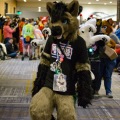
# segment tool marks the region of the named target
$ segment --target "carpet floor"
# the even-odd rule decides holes
[[[30,61],[27,59],[26,59],[23,61],[22,62],[20,58],[16,59],[12,59],[3,61],[0,61],[0,120],[30,120],[29,111],[29,106],[31,99],[31,95],[32,83],[35,78],[38,64],[39,64],[39,60],[36,60]],[[78,120],[120,120],[120,76],[117,74],[119,73],[113,73],[112,79],[113,77],[112,85],[112,89],[114,98],[112,99],[108,98],[105,96],[105,92],[103,83],[102,81],[102,86],[100,91],[100,95],[99,98],[94,99],[91,105],[86,109],[81,108],[83,107],[78,107],[76,104],[76,110],[78,118]],[[56,116],[56,114],[54,111],[54,115]]]

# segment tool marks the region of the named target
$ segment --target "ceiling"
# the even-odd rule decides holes
[[[26,2],[23,1],[25,0],[16,0],[17,2],[17,8],[20,10],[29,11],[34,12],[32,11],[37,12],[38,12],[39,8],[37,7],[41,7],[40,10],[41,8],[41,12],[46,12],[46,2],[54,2],[55,0],[40,0],[42,1],[36,0],[26,0]],[[92,0],[78,0],[81,6],[82,5],[88,5],[88,3],[92,5],[92,4],[97,5],[117,5],[117,0],[98,0],[100,1]],[[58,1],[62,1],[66,3],[73,1],[71,0],[57,0]],[[110,3],[111,2],[113,3]]]

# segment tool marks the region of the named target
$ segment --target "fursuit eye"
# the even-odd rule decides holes
[[[107,29],[107,26],[102,26],[102,28]]]
[[[62,22],[63,24],[67,24],[68,22],[67,18],[66,20],[65,18]]]

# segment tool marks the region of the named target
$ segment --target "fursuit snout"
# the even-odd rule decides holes
[[[61,36],[62,34],[62,28],[59,26],[52,26],[51,31],[53,36]]]

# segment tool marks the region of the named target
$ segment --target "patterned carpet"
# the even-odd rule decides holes
[[[37,69],[38,63],[39,65],[39,60],[37,61],[29,61],[27,58],[25,61],[21,61],[21,59],[9,59],[11,60],[0,61],[0,120],[30,120],[29,113],[29,105],[31,98],[31,94],[32,82],[35,77]]]
[[[29,105],[31,98],[31,94],[32,82],[34,79],[36,74],[38,63],[39,65],[39,60],[36,60],[30,61],[27,59],[23,60],[25,61],[20,61],[22,60],[18,58],[19,59],[13,59],[2,61],[0,61],[0,120],[30,120],[29,113]],[[114,98],[112,99],[106,97],[104,87],[102,81],[102,87],[100,93],[100,98],[96,99],[94,99],[91,106],[88,107],[90,108],[84,109],[81,107],[76,106],[77,116],[78,114],[78,120],[120,120],[120,75],[119,77],[118,73],[114,73],[113,76],[113,80],[112,87]],[[55,113],[54,113],[55,115],[57,114]]]

